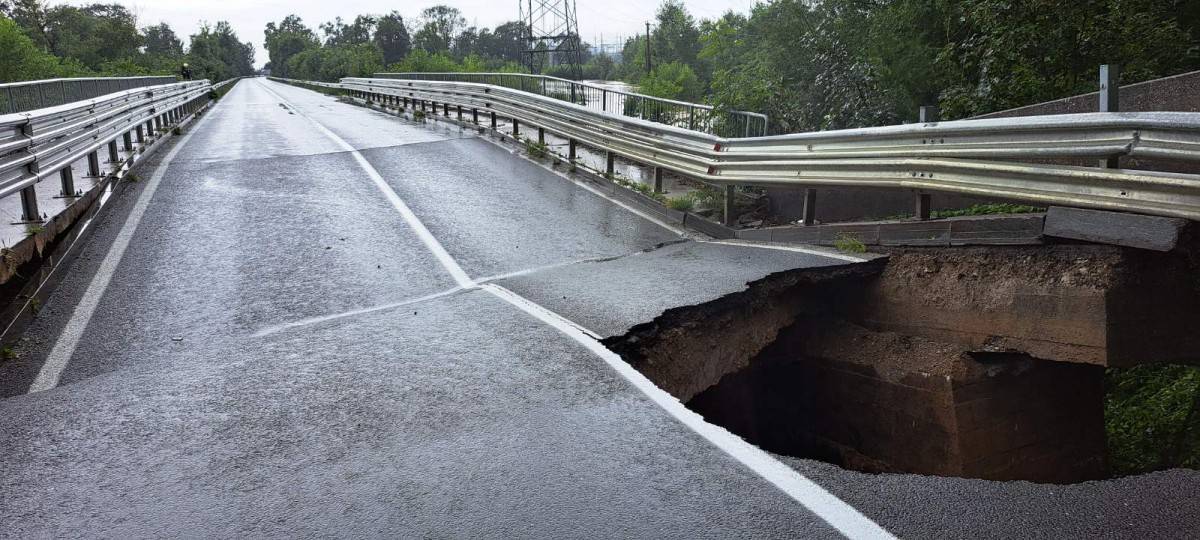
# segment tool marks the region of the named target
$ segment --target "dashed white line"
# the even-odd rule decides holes
[[[651,381],[598,341],[595,334],[543,307],[503,287],[492,283],[480,285],[473,281],[367,161],[348,143],[316,121],[296,110],[330,138],[349,151],[410,225],[416,230],[420,239],[462,287],[478,287],[559,331],[593,353],[674,418],[778,488],[848,538],[895,538],[880,526],[818,485],[760,449],[719,427],[709,423]],[[282,96],[267,88],[286,103]]]

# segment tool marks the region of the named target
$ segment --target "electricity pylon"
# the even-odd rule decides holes
[[[582,47],[577,20],[575,0],[518,0],[520,19],[524,25],[524,48],[522,52],[523,62],[533,74],[541,73],[544,68],[552,66],[565,66],[572,79],[579,79],[581,75]]]

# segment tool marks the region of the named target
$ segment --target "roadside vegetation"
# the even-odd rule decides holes
[[[221,20],[214,25],[204,24],[197,33],[191,35],[187,50],[171,27],[164,23],[140,27],[134,13],[122,5],[97,3],[78,6],[46,2],[41,0],[0,0],[0,83],[61,77],[109,76],[179,75],[183,63],[189,63],[193,78],[215,81],[253,74],[254,53],[251,44],[241,42],[228,23]]]
[[[1119,476],[1177,467],[1200,468],[1200,367],[1176,365],[1146,365],[1125,369],[1109,369],[1106,376],[1106,394],[1105,411],[1109,453],[1113,473]]]

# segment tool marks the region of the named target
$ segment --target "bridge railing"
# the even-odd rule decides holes
[[[768,117],[763,114],[741,111],[722,111],[708,105],[673,100],[624,91],[601,84],[595,84],[547,76],[516,73],[378,73],[375,78],[453,82],[471,82],[506,87],[570,102],[592,109],[720,136],[733,137],[763,136],[767,134]]]
[[[621,157],[661,169],[719,186],[880,187],[910,190],[919,195],[937,191],[1040,204],[1091,208],[1200,219],[1200,175],[1045,163],[1058,158],[1101,160],[1122,156],[1200,163],[1200,113],[1101,113],[923,123],[906,125],[747,138],[725,138],[598,111],[586,107],[506,87],[477,83],[361,78],[347,78],[338,83],[298,82],[351,92],[371,100],[421,107],[433,102],[433,112],[449,115],[449,105],[469,111],[474,120],[481,113],[509,119],[520,129],[538,129],[607,153],[607,173],[613,173],[613,159]]]
[[[53,175],[59,175],[63,186],[62,197],[75,197],[73,163],[87,157],[90,176],[101,177],[99,151],[107,145],[109,162],[118,166],[133,160],[134,136],[140,144],[146,144],[206,103],[211,86],[207,80],[179,82],[172,82],[112,92],[97,97],[19,113],[0,115],[0,198],[20,191],[22,198],[22,220],[32,222],[40,221],[34,184]],[[118,140],[122,141],[127,157],[119,160]]]
[[[8,114],[50,107],[97,97],[124,90],[175,83],[177,79],[173,76],[145,76],[141,77],[65,78],[0,84],[0,114]]]

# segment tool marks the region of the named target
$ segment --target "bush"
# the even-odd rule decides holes
[[[834,244],[835,248],[842,252],[855,253],[865,253],[867,250],[866,245],[856,236],[850,234],[842,233],[835,239]]]
[[[667,201],[667,206],[674,210],[685,212],[691,211],[694,206],[694,201],[692,197],[688,195],[685,195],[680,197],[668,198]]]

